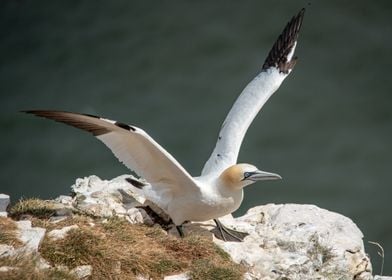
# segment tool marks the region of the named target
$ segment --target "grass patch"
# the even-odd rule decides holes
[[[22,243],[18,238],[16,233],[17,227],[16,223],[11,219],[6,217],[0,217],[0,244],[4,244],[9,245],[16,247],[21,247]]]
[[[165,275],[172,274],[175,272],[179,272],[183,269],[181,269],[184,265],[184,263],[182,263],[174,259],[166,258],[168,257],[164,255],[158,256],[160,255],[156,256],[157,262],[153,262],[149,265],[150,271],[157,275]]]
[[[70,270],[81,265],[92,265],[92,271],[91,279],[135,279],[139,274],[149,279],[161,279],[165,276],[185,272],[189,272],[192,279],[223,279],[234,280],[241,279],[245,268],[232,262],[230,256],[207,238],[199,236],[188,236],[182,239],[168,235],[160,226],[132,225],[122,218],[114,217],[107,219],[90,217],[83,215],[74,215],[55,223],[50,222],[49,218],[55,214],[54,203],[37,199],[23,199],[10,208],[10,216],[17,220],[26,214],[35,226],[47,228],[47,233],[54,229],[58,229],[72,225],[78,225],[78,229],[70,230],[64,239],[54,240],[46,235],[39,249],[39,254],[54,267],[59,266],[67,266]],[[69,273],[59,269],[37,270],[34,258],[0,258],[0,265],[10,266],[19,268],[0,274],[0,279],[75,279]],[[10,218],[0,218],[0,242],[7,244],[20,244],[15,234],[16,225]]]
[[[152,279],[161,279],[165,276],[188,271],[192,271],[192,275],[198,279],[242,279],[243,272],[242,267],[233,263],[228,256],[211,241],[203,237],[193,236],[180,239],[167,235],[159,226],[151,227],[143,225],[133,225],[120,218],[111,218],[107,220],[94,220],[94,227],[86,223],[72,223],[72,219],[66,222],[68,224],[77,224],[79,229],[71,230],[64,239],[54,241],[46,236],[39,250],[42,256],[53,265],[66,265],[71,269],[77,266],[89,264],[93,267],[92,279],[134,279],[138,275],[146,276]],[[202,273],[207,272],[212,274],[211,278],[201,278]],[[227,278],[213,278],[217,276],[223,275]]]
[[[15,257],[10,257],[0,258],[0,266],[9,266],[14,268],[6,272],[0,272],[0,279],[15,280],[27,279],[32,280],[62,279],[63,280],[78,280],[72,275],[66,271],[60,270],[55,268],[51,269],[40,270],[36,269],[37,258],[33,256],[19,256]]]
[[[58,222],[54,223],[52,222],[48,219],[42,219],[34,217],[30,217],[31,222],[33,227],[41,227],[47,229],[47,233],[48,232],[55,229],[60,229],[67,226],[76,225],[74,224],[87,226],[91,225],[89,224],[94,222],[95,221],[91,218],[87,216],[78,215],[74,215],[72,216],[66,217],[66,218]]]
[[[95,256],[96,258],[100,258],[102,254],[99,247],[100,238],[91,231],[76,229],[72,229],[67,234],[66,238],[54,241],[50,240],[42,244],[40,251],[44,258],[54,264],[59,265],[64,265],[70,268],[73,268],[80,265],[88,265],[91,260],[91,256]]]
[[[10,208],[9,213],[11,217],[15,219],[19,219],[25,215],[30,215],[39,218],[47,219],[55,214],[54,204],[52,202],[39,199],[35,198],[31,198],[27,199],[22,199]]]
[[[189,275],[192,280],[234,280],[243,279],[243,272],[241,268],[236,264],[220,263],[213,260],[201,259],[202,260],[197,260],[191,268]]]

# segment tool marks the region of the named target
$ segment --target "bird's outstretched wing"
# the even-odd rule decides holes
[[[226,118],[221,128],[215,148],[205,165],[202,171],[202,176],[220,173],[228,167],[236,163],[241,144],[249,126],[259,111],[272,94],[277,90],[283,81],[289,74],[296,63],[297,57],[293,57],[300,28],[303,20],[305,9],[302,9],[299,13],[290,20],[273,46],[266,59],[263,65],[261,73],[257,76],[247,85],[234,104]]]
[[[47,118],[73,126],[91,133],[108,147],[109,147],[116,157],[130,169],[148,181],[151,185],[167,187],[171,189],[186,188],[193,188],[195,191],[197,187],[194,181],[187,171],[163,148],[146,133],[142,129],[119,122],[106,119],[95,116],[61,111],[39,110],[24,111],[24,112]]]

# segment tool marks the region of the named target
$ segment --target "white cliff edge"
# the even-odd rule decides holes
[[[354,279],[358,280],[383,279],[391,279],[388,277],[372,276],[372,268],[370,260],[364,250],[363,235],[351,219],[339,214],[311,205],[285,204],[278,205],[268,204],[249,209],[246,214],[238,218],[226,217],[222,220],[226,225],[237,230],[249,233],[243,242],[224,242],[215,238],[208,230],[212,228],[212,222],[187,224],[184,232],[197,232],[211,236],[216,244],[229,254],[234,261],[243,265],[248,269],[244,279]],[[74,196],[61,196],[55,200],[57,205],[63,205],[65,210],[71,209],[77,212],[99,217],[123,216],[131,223],[144,223],[152,226],[156,220],[156,215],[151,216],[151,212],[144,207],[148,205],[157,213],[156,208],[146,202],[144,198],[138,194],[137,190],[125,180],[129,175],[123,175],[111,180],[102,180],[95,175],[77,180],[71,188]],[[31,227],[31,223],[24,221],[18,221],[20,239],[26,245],[17,251],[37,251],[39,245],[45,234],[45,229]],[[69,230],[76,226],[72,226],[63,229],[46,233],[52,238],[63,238]],[[9,197],[5,195],[0,195],[0,211],[2,216],[7,216],[6,209],[9,202]],[[81,278],[91,275],[91,266],[76,268],[74,274]],[[0,244],[0,257],[12,255],[16,253],[11,246]],[[52,221],[61,220],[61,212],[68,216],[70,212],[59,209]],[[186,274],[182,274],[164,279],[187,279]],[[163,214],[162,220],[168,220]]]

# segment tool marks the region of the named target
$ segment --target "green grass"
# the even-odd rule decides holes
[[[243,279],[243,271],[239,265],[233,264],[231,265],[227,264],[221,265],[223,264],[217,264],[212,261],[208,259],[200,259],[202,260],[197,260],[191,268],[189,275],[192,280],[236,280]]]

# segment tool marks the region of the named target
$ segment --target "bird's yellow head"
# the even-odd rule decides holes
[[[277,174],[258,170],[258,168],[253,165],[244,163],[242,163],[231,166],[222,172],[220,176],[220,180],[221,180],[223,184],[231,188],[240,189],[257,181],[266,180],[270,180],[281,179],[281,176]]]

